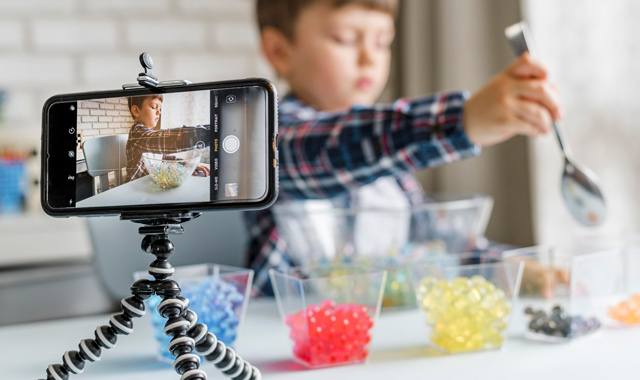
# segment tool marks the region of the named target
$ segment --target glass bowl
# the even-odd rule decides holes
[[[415,307],[415,299],[405,266],[406,262],[472,251],[484,237],[494,200],[488,195],[462,193],[427,193],[428,202],[409,208],[360,208],[348,197],[340,197],[329,200],[293,201],[278,202],[272,208],[280,232],[288,244],[288,248],[295,263],[302,266],[333,265],[344,263],[354,263],[388,271],[383,307]]]
[[[156,184],[163,188],[174,188],[182,185],[193,173],[197,166],[200,162],[202,154],[196,150],[191,150],[182,152],[169,154],[159,154],[146,152],[142,154],[144,164]]]

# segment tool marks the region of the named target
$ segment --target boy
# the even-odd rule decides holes
[[[496,144],[518,134],[536,136],[549,133],[552,119],[560,118],[561,112],[556,91],[546,80],[546,70],[527,54],[493,78],[473,96],[458,92],[436,94],[411,101],[400,99],[390,105],[373,105],[388,80],[391,43],[394,37],[394,21],[397,10],[397,0],[257,0],[257,13],[263,53],[278,75],[288,82],[292,93],[282,100],[279,107],[280,185],[281,198],[328,198],[346,192],[393,193],[400,194],[410,203],[422,201],[422,189],[409,172],[478,155],[481,147]],[[280,237],[271,213],[267,210],[246,215],[251,225],[250,266],[256,271],[254,292],[272,294],[267,269],[273,267],[285,269],[293,263],[287,252],[286,242]]]
[[[132,97],[128,99],[129,110],[135,122],[131,128],[126,146],[127,164],[127,174],[126,183],[149,174],[142,159],[142,154],[146,152],[157,153],[174,153],[194,149],[198,142],[203,142],[205,146],[209,146],[209,125],[193,127],[185,126],[178,128],[155,130],[161,115],[163,99],[163,94]],[[208,176],[208,168],[199,165],[194,172],[194,176],[200,173],[204,176]]]

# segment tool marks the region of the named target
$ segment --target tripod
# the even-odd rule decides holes
[[[172,338],[168,346],[169,352],[176,357],[172,367],[181,375],[180,380],[207,380],[207,374],[200,368],[200,355],[210,362],[225,375],[234,380],[261,380],[261,374],[259,370],[244,360],[209,331],[206,325],[197,323],[197,314],[189,308],[189,300],[180,296],[181,290],[178,283],[168,278],[175,272],[168,259],[174,252],[174,246],[168,235],[185,233],[181,224],[197,217],[200,213],[178,213],[155,215],[122,215],[121,219],[143,224],[138,233],[145,236],[142,241],[142,250],[155,256],[155,260],[148,266],[148,272],[155,280],[140,279],[131,286],[131,296],[121,300],[121,312],[110,317],[108,325],[98,326],[94,332],[94,338],[81,340],[77,351],[66,351],[62,358],[62,364],[49,365],[46,371],[48,380],[68,380],[71,374],[79,374],[84,371],[85,363],[99,361],[102,350],[114,348],[119,335],[130,335],[133,331],[133,319],[142,317],[146,313],[144,301],[155,294],[163,298],[157,309],[161,316],[167,319],[163,332]]]

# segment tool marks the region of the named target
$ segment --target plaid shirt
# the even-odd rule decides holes
[[[127,182],[145,176],[149,174],[142,159],[142,154],[146,152],[162,154],[169,153],[176,153],[193,149],[198,141],[209,141],[208,134],[208,125],[192,127],[184,126],[181,128],[177,128],[154,130],[140,123],[136,123],[131,127],[126,145],[127,165]]]
[[[315,110],[289,95],[279,104],[280,199],[309,199],[330,198],[359,188],[385,176],[394,176],[411,203],[422,201],[423,192],[419,184],[409,172],[456,161],[479,154],[480,148],[470,142],[462,128],[463,107],[467,97],[467,93],[453,92],[436,94],[413,100],[400,99],[391,104],[368,107],[356,106],[347,111],[328,113]],[[253,294],[258,295],[273,295],[269,279],[268,270],[274,268],[285,271],[296,264],[287,251],[287,242],[280,236],[272,213],[268,210],[245,213],[251,239],[248,256],[248,266],[255,270]]]

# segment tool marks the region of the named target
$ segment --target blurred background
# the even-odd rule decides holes
[[[281,97],[287,91],[260,55],[253,0],[0,0],[0,243],[0,324],[106,311],[112,307],[114,281],[127,288],[134,268],[117,258],[134,256],[139,270],[149,259],[139,252],[137,243],[126,253],[112,243],[128,233],[132,241],[138,241],[137,226],[109,218],[88,222],[83,219],[53,219],[40,210],[38,190],[41,111],[46,98],[59,93],[119,89],[123,83],[134,83],[140,70],[138,55],[145,50],[154,57],[154,74],[162,80],[187,79],[195,82],[263,76],[277,82]],[[640,79],[633,65],[640,56],[640,24],[635,22],[640,14],[640,3],[636,0],[402,0],[394,51],[393,71],[382,101],[440,91],[464,89],[472,92],[514,60],[503,33],[504,28],[522,19],[529,21],[540,57],[549,68],[551,80],[558,85],[567,116],[562,125],[578,161],[599,175],[610,210],[608,220],[598,231],[632,230],[638,223],[640,203],[635,200],[640,186],[634,174],[640,158],[634,142],[640,133],[635,127],[638,99],[635,95]],[[555,139],[550,136],[534,140],[519,137],[483,151],[481,157],[417,173],[426,190],[480,192],[495,197],[495,207],[486,233],[490,240],[523,246],[561,241],[587,232],[571,218],[562,201],[560,192],[561,156]],[[185,258],[185,262],[210,261],[241,266],[244,240],[234,243],[216,242],[216,247],[202,243],[201,256]],[[205,218],[186,224],[187,235],[191,227],[206,232],[214,222]],[[92,297],[65,297],[65,293],[79,289]],[[109,271],[122,272],[124,278],[107,278],[105,267],[110,265]],[[227,228],[243,229],[238,217]]]

